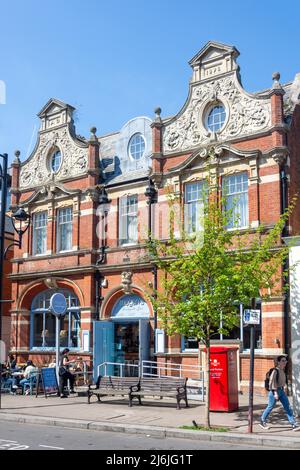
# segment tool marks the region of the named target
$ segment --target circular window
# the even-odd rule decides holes
[[[51,159],[51,169],[53,173],[57,173],[61,165],[62,159],[61,152],[58,150],[57,150],[52,154]]]
[[[206,128],[212,132],[216,132],[220,130],[223,126],[226,118],[226,113],[224,105],[220,103],[214,105],[208,109],[206,116]]]
[[[135,133],[131,138],[129,142],[129,153],[131,157],[135,160],[139,160],[143,157],[145,150],[145,140],[142,134],[140,133]]]

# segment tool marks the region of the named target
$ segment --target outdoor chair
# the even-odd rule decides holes
[[[33,390],[36,388],[37,384],[37,380],[38,372],[31,372],[27,381],[23,385],[23,395],[27,395],[28,394],[32,395],[33,394]]]

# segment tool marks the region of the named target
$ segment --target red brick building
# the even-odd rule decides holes
[[[154,332],[157,326],[155,314],[145,294],[149,287],[160,280],[145,256],[150,210],[152,230],[161,239],[168,239],[168,221],[165,215],[167,187],[171,186],[181,199],[181,210],[189,215],[188,230],[194,230],[201,187],[206,171],[204,163],[209,149],[214,149],[215,159],[211,169],[217,188],[228,187],[231,200],[238,197],[242,228],[256,230],[260,223],[272,227],[288,202],[289,195],[299,186],[299,78],[285,85],[279,83],[279,74],[274,74],[272,88],[251,95],[242,88],[237,60],[239,53],[235,47],[209,42],[190,62],[193,72],[186,103],[174,118],[162,119],[158,108],[154,122],[144,116],[125,123],[120,132],[98,137],[94,128],[89,139],[77,136],[72,117],[74,108],[57,100],[51,99],[39,114],[41,125],[38,142],[31,156],[22,164],[17,157],[12,166],[12,204],[23,206],[32,215],[32,225],[24,238],[22,250],[15,250],[13,262],[13,295],[11,349],[23,362],[29,355],[37,362],[49,362],[54,354],[54,319],[45,310],[54,291],[60,290],[66,295],[69,308],[62,325],[61,346],[69,346],[73,352],[91,362],[94,348],[96,364],[106,361],[135,364],[140,360],[160,358],[162,362],[175,362],[179,364],[198,364],[199,355],[192,338],[165,337],[161,331]],[[281,296],[263,304],[257,298],[257,306],[262,312],[262,321],[256,335],[256,386],[261,388],[264,376],[275,356],[289,348],[288,302]],[[234,344],[240,348],[240,371],[241,387],[247,384],[249,364],[249,331],[242,325],[232,333],[231,338],[218,338],[219,343]],[[149,166],[157,192],[157,202],[149,206],[145,194],[148,184]],[[299,219],[296,211],[289,228],[290,234],[297,234]],[[102,205],[104,186],[111,202]],[[93,332],[94,320],[100,327]]]
[[[5,231],[5,242],[4,247],[7,251],[4,262],[4,270],[3,275],[4,279],[3,288],[3,300],[6,300],[2,305],[2,339],[6,346],[6,352],[8,352],[9,347],[10,343],[11,325],[11,317],[10,313],[12,296],[12,285],[11,281],[9,277],[12,271],[12,266],[11,261],[13,257],[13,248],[8,246],[13,242],[14,238],[14,230],[9,216],[6,216]]]

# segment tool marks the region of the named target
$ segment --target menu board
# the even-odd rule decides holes
[[[42,368],[41,371],[41,379],[44,392],[45,396],[53,394],[57,394],[59,393],[59,389],[57,381],[56,372],[56,368],[54,367],[48,368]]]

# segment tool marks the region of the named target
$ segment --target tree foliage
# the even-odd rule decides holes
[[[203,202],[203,213],[201,217],[202,230],[193,236],[189,236],[181,223],[181,235],[179,239],[175,237],[174,230],[170,230],[170,238],[166,243],[152,238],[148,248],[152,259],[163,274],[160,287],[152,298],[160,319],[169,335],[176,333],[186,336],[192,336],[207,345],[214,334],[221,333],[226,334],[239,323],[237,312],[237,304],[250,305],[251,299],[259,297],[265,299],[280,291],[282,275],[281,267],[288,254],[288,248],[281,245],[281,233],[293,207],[294,202],[271,228],[261,226],[255,230],[226,229],[228,222],[234,216],[234,209],[226,210],[226,195],[220,200],[208,189],[208,197]],[[170,194],[170,220],[174,220],[174,198]]]

